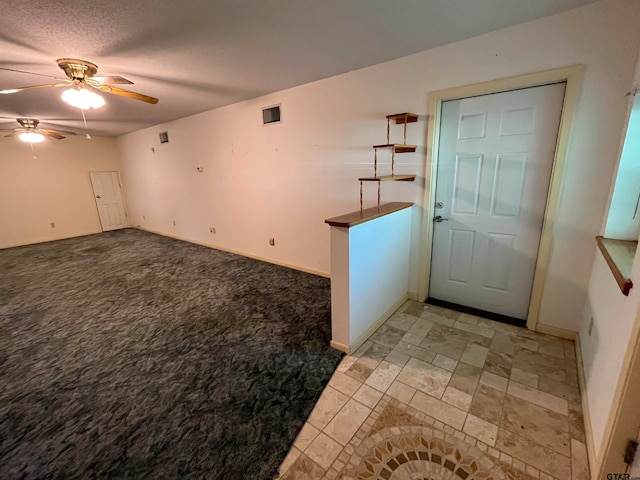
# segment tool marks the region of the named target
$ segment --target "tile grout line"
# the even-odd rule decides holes
[[[348,442],[343,446],[340,442],[336,442],[342,447],[331,466],[325,471],[325,475],[329,475],[329,470],[333,469],[332,477],[325,478],[336,478],[335,475],[341,471],[339,460],[344,457],[347,450],[354,442],[359,445],[366,437],[358,440],[357,436],[362,436],[365,432],[371,430],[386,407],[393,402],[398,404],[404,406],[404,410],[414,412],[409,416],[424,415],[424,418],[431,418],[434,423],[429,423],[432,427],[440,430],[449,432],[469,444],[474,445],[482,445],[481,451],[487,452],[491,449],[498,453],[497,459],[502,462],[506,462],[511,468],[525,472],[531,472],[532,478],[538,478],[542,476],[545,478],[553,478],[532,465],[508,454],[497,447],[491,447],[475,437],[464,432],[464,428],[469,417],[472,404],[482,385],[495,389],[503,393],[500,405],[500,414],[497,424],[496,441],[500,430],[510,431],[503,422],[507,395],[510,395],[509,390],[511,383],[519,383],[512,379],[510,375],[505,378],[501,374],[492,374],[506,380],[506,384],[504,392],[499,388],[495,388],[487,379],[484,383],[481,380],[485,372],[489,372],[486,368],[486,355],[482,368],[462,362],[461,358],[457,360],[451,359],[456,362],[454,370],[443,369],[441,366],[433,364],[439,354],[447,358],[452,358],[447,355],[425,348],[434,355],[428,362],[396,349],[401,341],[417,348],[424,348],[403,340],[404,337],[415,325],[420,319],[429,320],[421,316],[410,315],[415,318],[407,329],[399,328],[393,324],[389,326],[404,333],[402,337],[394,343],[393,348],[388,345],[372,340],[368,348],[358,352],[359,356],[353,355],[354,361],[349,368],[361,359],[366,358],[366,353],[372,346],[376,345],[380,348],[389,350],[380,361],[376,357],[369,359],[376,362],[376,365],[364,381],[347,374],[348,370],[341,372],[358,383],[358,387],[354,390],[352,394],[346,394],[340,390],[332,386],[333,389],[348,397],[347,401],[331,418],[325,426],[320,432],[324,433],[334,441],[336,441],[333,437],[324,431],[352,398],[357,404],[369,409],[370,413],[360,424],[358,429],[350,437]],[[431,393],[415,387],[404,382],[398,378],[407,365],[408,361],[401,366],[386,359],[392,352],[396,352],[411,359],[413,358],[422,361],[431,366],[447,372],[449,376],[447,382],[444,386],[442,395],[438,398]],[[460,364],[469,366],[475,368],[479,368],[480,372],[471,395],[471,401],[466,409],[461,408],[443,399],[444,395],[451,384],[457,369]],[[410,405],[414,399],[418,391],[449,407],[457,409],[464,413],[464,420],[460,429],[455,428],[447,423],[444,423],[423,413]],[[380,366],[382,362],[386,362],[399,368],[398,372],[390,382],[386,389],[382,391],[375,387],[366,383],[368,379]],[[569,433],[569,438],[570,442],[569,449],[569,473],[573,474],[573,467],[571,463],[573,455],[573,446],[571,440],[574,439],[571,432],[571,425],[568,399],[548,392],[539,388],[534,388],[523,384],[524,387],[551,396],[558,400],[564,400],[567,405],[567,414],[561,414],[566,420],[565,424]],[[372,408],[355,399],[354,396],[365,385],[366,385],[382,395],[376,402]],[[536,342],[536,349],[534,352],[542,355],[549,356],[545,351],[539,351],[538,341],[534,340],[536,334],[525,335],[519,330],[503,332],[499,330],[493,330],[495,339],[495,333],[500,333],[510,337],[521,338],[528,341]],[[388,393],[391,387],[395,382],[407,388],[412,388],[411,396],[405,402],[390,396]],[[563,370],[565,370],[565,378],[568,378],[568,371],[570,370],[569,359],[564,353],[564,345],[563,347],[563,357],[552,355],[550,356],[563,360]],[[446,322],[441,323],[437,322],[433,326],[441,326],[444,328],[454,328],[463,333],[469,333],[475,335],[479,334],[450,325]],[[485,337],[492,341],[486,348],[484,343],[477,343],[472,340],[466,339],[465,347],[463,353],[470,344],[476,344],[483,347],[487,352],[491,351],[491,344],[493,341],[489,337]],[[534,403],[525,398],[515,397],[519,400],[546,410],[553,411],[545,406]],[[411,314],[404,313],[408,307],[412,305],[411,302],[407,302],[397,311],[407,315]],[[421,338],[421,344],[428,337],[429,331],[424,336],[416,335]],[[516,345],[517,348],[533,351],[529,348]],[[483,328],[492,329],[491,325],[482,325]],[[513,359],[516,352],[515,349],[509,356]],[[562,457],[567,458],[552,448],[551,451],[553,451]],[[426,309],[422,311],[431,314],[438,315]],[[514,462],[519,467],[513,466]],[[453,319],[454,325],[457,320]],[[510,369],[514,369],[513,364]],[[438,428],[438,424],[443,426]],[[515,433],[519,435],[520,431]],[[469,395],[464,391],[461,392]],[[566,382],[558,382],[563,384]],[[483,421],[482,417],[478,417]]]

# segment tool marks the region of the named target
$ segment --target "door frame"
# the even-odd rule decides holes
[[[599,450],[595,455],[589,455],[592,478],[607,478],[607,474],[614,473],[625,473],[626,465],[623,460],[623,455],[629,440],[637,439],[640,428],[640,415],[637,408],[637,400],[640,395],[640,309],[638,309],[630,336],[630,340],[621,367],[621,373],[615,389],[612,405],[608,415]],[[587,442],[587,446],[593,448],[593,439]],[[581,384],[583,391],[583,397],[586,397],[586,388]],[[583,408],[586,417],[588,410]],[[583,407],[586,402],[583,398]],[[584,383],[585,379],[580,379]]]
[[[557,83],[566,82],[566,87],[552,170],[535,270],[526,328],[565,337],[570,336],[570,332],[548,326],[538,328],[538,319],[550,256],[553,236],[553,228],[569,141],[571,126],[585,69],[585,65],[574,65],[566,67],[499,79],[468,85],[429,92],[427,99],[427,143],[424,175],[425,181],[420,249],[421,253],[418,298],[424,300],[428,296],[431,267],[431,260],[433,236],[432,219],[434,211],[440,130],[441,110],[444,101],[496,93]]]
[[[89,185],[90,184],[97,216],[98,222],[101,231],[104,232],[98,204],[96,200],[96,194],[91,176],[92,173],[109,173],[113,172],[117,174],[119,187],[120,192],[126,221],[126,227],[123,228],[129,228],[131,224],[128,213],[128,207],[124,189],[120,170],[92,170],[88,172]]]

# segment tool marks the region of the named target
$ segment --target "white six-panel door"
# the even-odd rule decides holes
[[[127,221],[125,213],[124,204],[118,176],[118,172],[91,172],[90,176],[92,184],[102,228],[103,231],[119,229],[127,227]]]
[[[435,216],[443,217],[440,222],[434,221],[429,297],[521,319],[526,319],[530,298],[565,89],[565,83],[550,85],[443,102],[441,116],[436,195]]]

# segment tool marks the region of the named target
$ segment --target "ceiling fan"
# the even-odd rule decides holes
[[[44,129],[38,128],[39,120],[32,118],[17,118],[16,120],[20,126],[13,129],[0,129],[0,131],[12,131],[4,137],[20,136],[19,139],[30,144],[44,142],[45,136],[57,139],[64,139],[66,135],[76,135],[76,133],[68,131],[51,129]]]
[[[160,101],[156,98],[114,86],[118,84],[132,84],[134,83],[120,76],[108,76],[102,77],[96,76],[98,68],[95,64],[83,60],[67,58],[57,59],[57,64],[65,73],[68,79],[59,79],[61,82],[55,83],[0,90],[0,94],[11,94],[33,89],[52,87],[71,87],[63,92],[62,97],[64,101],[78,108],[84,109],[91,108],[99,108],[106,103],[96,91],[113,94],[130,98],[156,105]],[[5,68],[1,70],[18,71]],[[20,72],[24,73],[34,73],[30,72]]]

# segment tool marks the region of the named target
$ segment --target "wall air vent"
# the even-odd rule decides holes
[[[263,119],[263,125],[268,125],[277,123],[281,123],[281,105],[275,105],[275,106],[264,108],[262,109]]]
[[[168,133],[169,132],[161,132],[159,133],[160,143],[162,144],[167,143],[169,142]]]

